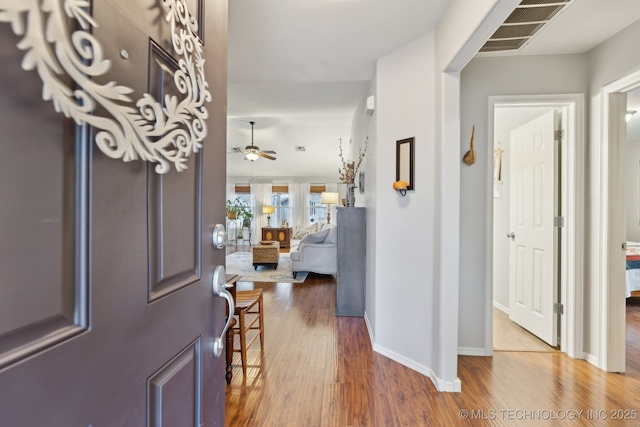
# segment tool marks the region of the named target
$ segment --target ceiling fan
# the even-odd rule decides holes
[[[258,146],[254,145],[253,140],[253,134],[254,126],[255,122],[250,121],[251,127],[251,145],[245,147],[244,151],[238,147],[233,147],[233,152],[245,153],[245,160],[256,161],[258,157],[262,157],[266,158],[270,160],[276,160],[276,157],[273,157],[271,154],[275,155],[277,152],[269,150],[261,151]]]

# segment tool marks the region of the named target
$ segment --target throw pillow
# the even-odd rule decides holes
[[[311,224],[303,227],[304,229],[309,231],[311,232],[318,231],[318,222]]]
[[[331,225],[327,227],[329,231],[328,235],[325,240],[324,243],[330,243],[337,244],[337,228],[335,225]]]
[[[298,228],[297,228],[295,232],[293,233],[292,238],[292,239],[299,240],[303,238],[306,235],[310,233],[310,231]]]
[[[308,234],[301,239],[301,244],[304,243],[323,243],[329,233],[330,229],[325,229],[323,230]]]
[[[300,240],[301,239],[308,234],[312,232],[314,232],[318,230],[318,223],[314,223],[303,227],[302,228],[298,227],[296,229],[292,236],[292,239],[296,240]]]

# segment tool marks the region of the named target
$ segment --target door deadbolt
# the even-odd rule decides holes
[[[224,248],[226,239],[226,230],[224,224],[216,224],[213,230],[212,235],[212,244],[214,248],[219,249]]]

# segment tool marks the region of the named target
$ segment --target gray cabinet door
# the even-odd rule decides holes
[[[365,208],[347,207],[337,207],[338,252],[336,309],[335,314],[339,316],[354,316],[363,317],[365,309],[366,258],[366,221]]]
[[[211,426],[224,424],[224,358],[212,357],[212,340],[220,334],[225,320],[225,301],[212,295],[211,282],[215,265],[224,263],[224,253],[210,245],[213,225],[224,222],[225,143],[226,135],[226,1],[186,0],[187,5],[197,18],[205,44],[206,76],[214,100],[207,105],[209,133],[202,150],[188,158],[186,171],[157,175],[153,163],[112,159],[96,147],[94,129],[76,123],[55,112],[52,103],[42,100],[43,85],[38,73],[21,69],[26,47],[25,36],[16,36],[9,24],[0,22],[0,284],[0,425],[15,427]],[[171,50],[170,34],[161,1],[92,0],[91,15],[99,25],[92,32],[113,64],[106,75],[94,78],[97,84],[112,82],[135,89],[130,98],[138,99],[148,92],[160,101],[177,92],[173,77],[177,64]],[[21,17],[23,24],[46,26],[49,14],[46,10],[37,15]],[[29,2],[57,7],[68,2]],[[51,55],[60,46],[49,45]],[[91,64],[90,57],[78,61]],[[100,107],[96,114],[108,114]]]

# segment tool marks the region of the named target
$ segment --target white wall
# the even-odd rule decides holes
[[[628,141],[626,152],[626,179],[625,183],[626,197],[626,216],[627,232],[626,237],[628,241],[640,242],[640,140]]]
[[[367,166],[367,192],[364,203],[367,207],[368,234],[367,275],[367,315],[373,330],[374,349],[406,365],[431,376],[439,390],[460,391],[460,383],[457,377],[458,313],[458,283],[460,263],[460,112],[460,71],[489,36],[518,4],[520,0],[452,0],[435,33],[426,35],[378,60],[374,88],[368,92],[376,95],[376,111],[368,125],[354,118],[354,134],[363,135],[376,128],[375,144],[370,145]],[[416,136],[416,190],[402,199],[390,187],[395,178],[395,140]]]
[[[377,134],[374,153],[369,157],[368,172],[372,170],[376,177],[367,183],[373,185],[374,196],[367,195],[368,221],[373,219],[373,224],[368,224],[375,239],[373,260],[368,252],[367,286],[373,297],[367,299],[367,313],[373,321],[374,349],[406,365],[431,376],[439,390],[460,391],[460,383],[457,378],[458,282],[460,265],[459,228],[460,202],[460,145],[460,100],[459,71],[517,4],[520,0],[452,0],[435,33],[429,34],[378,60],[375,84],[376,106],[374,125]],[[416,137],[416,190],[401,198],[390,187],[395,178],[395,140],[412,136]]]
[[[436,304],[433,312],[435,344],[433,348],[434,370],[442,382],[437,386],[457,390],[461,387],[457,377],[457,367],[459,311],[460,272],[466,262],[462,257],[460,238],[462,231],[460,226],[461,204],[461,146],[461,109],[460,72],[484,43],[518,4],[520,0],[480,0],[472,2],[465,0],[452,0],[436,31],[436,139],[435,149],[436,157],[436,197],[434,202],[437,206],[436,217],[435,263],[434,280],[436,284],[434,298]]]
[[[375,349],[423,373],[431,375],[433,338],[432,332],[434,307],[433,288],[435,226],[434,222],[435,200],[435,103],[434,34],[430,33],[377,60],[376,85],[377,103],[376,114],[377,132],[375,157],[369,159],[375,163],[376,180],[374,184],[375,200],[372,204],[375,215],[375,226],[376,251],[373,265],[374,277]],[[409,191],[404,198],[391,188],[396,176],[395,165],[396,141],[415,136],[415,191]]]
[[[459,347],[467,349],[475,349],[480,353],[485,346],[485,323],[489,307],[485,304],[487,288],[492,286],[490,274],[492,267],[488,260],[493,236],[490,231],[492,224],[491,208],[493,203],[493,189],[488,187],[487,183],[493,169],[493,141],[488,141],[488,96],[507,95],[525,95],[571,93],[585,93],[587,89],[587,55],[556,55],[551,56],[476,58],[472,60],[462,72],[461,107],[463,136],[460,142],[463,152],[467,151],[472,126],[475,125],[475,144],[478,161],[471,167],[463,166],[460,172],[461,186],[460,248]]]
[[[356,197],[356,206],[362,206],[366,208],[366,245],[367,249],[366,258],[365,316],[371,338],[376,336],[376,315],[375,306],[376,294],[375,289],[376,277],[375,270],[377,249],[376,228],[377,181],[377,106],[378,102],[376,90],[377,78],[374,73],[371,85],[367,90],[353,115],[351,139],[355,142],[353,156],[357,155],[358,150],[364,150],[364,142],[368,137],[368,145],[365,157],[362,164],[361,169],[365,174],[365,185],[364,194],[358,193]],[[374,96],[374,113],[370,116],[366,114],[366,103],[369,96]]]

